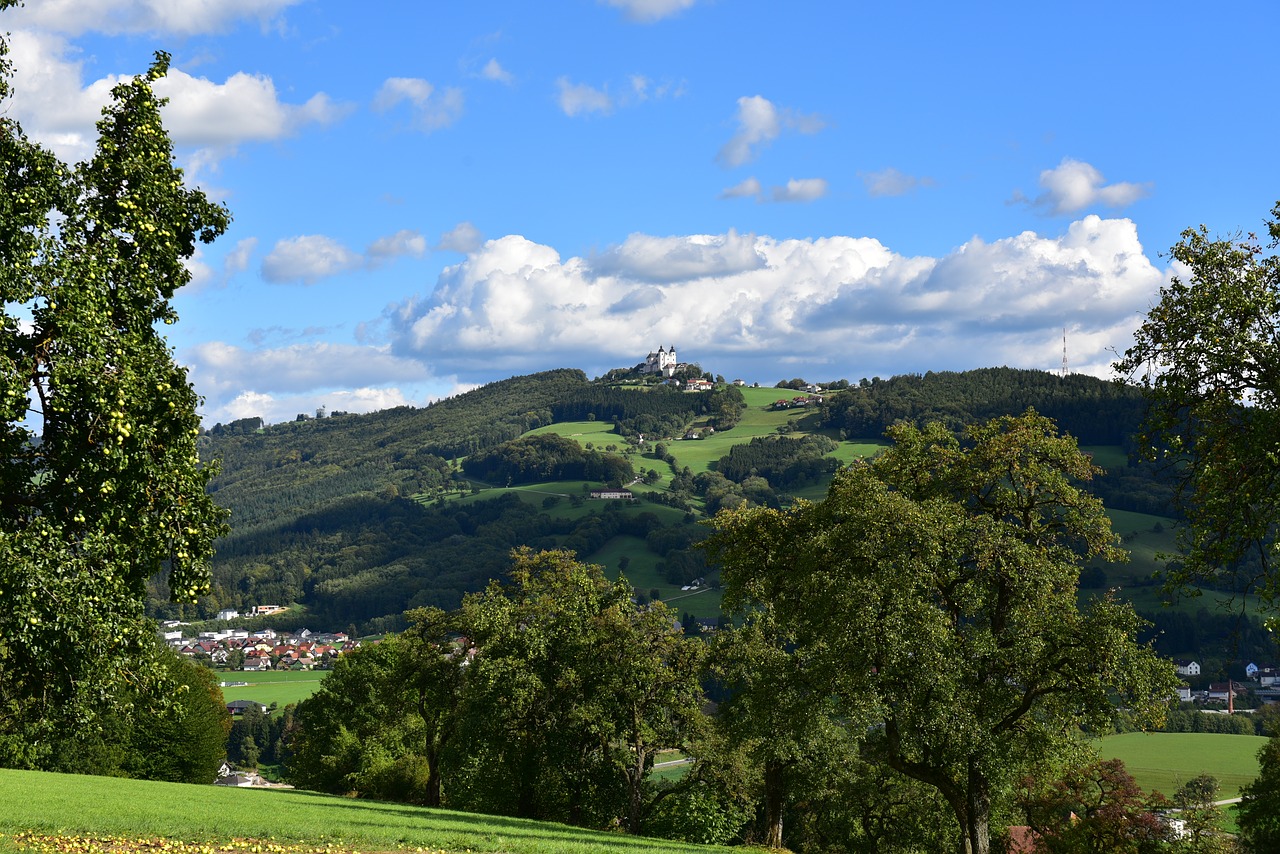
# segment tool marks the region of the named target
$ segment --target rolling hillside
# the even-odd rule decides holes
[[[232,512],[232,533],[218,544],[214,594],[196,606],[169,605],[162,581],[155,582],[151,607],[158,616],[202,619],[222,608],[279,602],[296,606],[274,622],[372,631],[397,629],[403,609],[423,605],[457,607],[463,595],[504,574],[512,547],[570,548],[613,573],[624,571],[641,596],[657,596],[694,618],[719,614],[714,568],[705,566],[696,544],[706,530],[695,523],[722,507],[748,502],[783,505],[797,498],[820,500],[835,466],[874,452],[883,444],[877,429],[894,420],[941,420],[955,427],[1030,406],[1056,417],[1065,431],[1089,439],[1086,448],[1111,471],[1095,485],[1135,557],[1131,563],[1086,572],[1086,586],[1099,591],[1117,585],[1150,613],[1162,613],[1156,579],[1160,553],[1172,547],[1169,489],[1144,469],[1129,466],[1125,447],[1141,410],[1137,391],[1093,378],[1002,369],[869,380],[827,395],[822,404],[779,409],[774,402],[804,395],[790,389],[720,387],[716,392],[680,393],[656,386],[592,383],[580,371],[560,370],[506,380],[422,409],[401,408],[364,415],[337,414],[262,427],[254,419],[215,427],[202,438],[202,451],[222,466],[210,489]],[[636,502],[594,501],[587,494],[604,480],[542,478],[538,473],[549,447],[562,456],[568,440],[576,443],[574,457],[627,480]],[[475,477],[477,455],[486,455],[502,479]],[[693,590],[683,589],[696,577],[709,582]]]

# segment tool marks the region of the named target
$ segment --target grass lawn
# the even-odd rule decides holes
[[[556,824],[350,799],[294,790],[239,789],[0,769],[0,851],[33,850],[29,842],[20,847],[11,837],[20,832],[126,837],[130,842],[48,844],[45,851],[108,852],[112,854],[145,850],[170,854],[211,854],[228,851],[280,854],[363,852],[423,849],[430,852],[500,852],[518,854],[610,852],[702,852],[730,850],[584,830]],[[208,848],[156,847],[157,838],[202,844]]]
[[[218,681],[234,682],[239,681],[248,682],[246,686],[230,686],[222,688],[224,699],[229,702],[233,700],[250,700],[269,706],[275,702],[281,709],[290,703],[298,703],[310,696],[319,689],[328,671],[277,672],[273,671],[259,672],[218,671],[214,675]]]
[[[1127,770],[1145,791],[1158,790],[1170,798],[1187,781],[1204,772],[1217,778],[1224,799],[1238,796],[1240,788],[1253,780],[1258,774],[1257,752],[1267,741],[1266,737],[1205,733],[1127,733],[1104,738],[1096,745],[1102,759],[1120,758],[1124,762]]]

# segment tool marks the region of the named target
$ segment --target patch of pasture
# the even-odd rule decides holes
[[[328,671],[268,671],[264,672],[242,671],[221,671],[214,673],[219,682],[245,682],[249,684],[238,686],[229,686],[221,688],[225,701],[246,700],[257,702],[270,707],[274,702],[280,710],[290,703],[299,703],[319,690]]]
[[[1099,754],[1102,759],[1119,758],[1145,792],[1158,791],[1170,797],[1186,782],[1201,774],[1209,774],[1217,779],[1221,787],[1221,799],[1237,797],[1240,789],[1258,775],[1257,751],[1268,741],[1266,737],[1207,733],[1157,733],[1127,733],[1107,737],[1096,743]]]

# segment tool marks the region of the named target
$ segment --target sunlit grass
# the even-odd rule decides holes
[[[1096,748],[1103,759],[1119,758],[1141,787],[1148,792],[1157,790],[1170,797],[1187,781],[1201,774],[1210,774],[1219,781],[1222,799],[1238,796],[1240,788],[1255,779],[1258,773],[1257,751],[1268,741],[1265,737],[1208,733],[1128,733],[1110,736],[1099,741]]]
[[[126,851],[162,854],[345,854],[399,850],[431,852],[508,852],[512,854],[587,854],[591,852],[687,852],[723,850],[523,820],[352,799],[287,789],[242,789],[5,770],[0,772],[0,850],[66,854],[121,854]]]

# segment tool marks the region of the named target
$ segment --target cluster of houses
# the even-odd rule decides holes
[[[360,642],[343,633],[313,633],[306,629],[284,635],[268,628],[253,632],[238,630],[205,631],[194,638],[185,636],[179,624],[166,623],[162,629],[162,637],[167,644],[181,655],[221,667],[235,666],[244,671],[293,670],[327,669],[338,655],[360,646]]]
[[[1280,701],[1280,666],[1249,663],[1245,669],[1246,677],[1250,684],[1230,680],[1226,682],[1211,682],[1206,689],[1194,691],[1187,685],[1179,687],[1179,699],[1184,702],[1223,702],[1231,705],[1235,699],[1252,689],[1262,699],[1269,702]],[[1179,676],[1193,678],[1201,676],[1201,666],[1197,661],[1186,659],[1175,659],[1174,663]]]
[[[824,398],[821,394],[813,393],[796,396],[790,399],[781,398],[770,405],[772,410],[779,410],[795,408],[801,408],[823,404]]]

